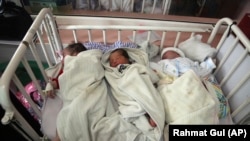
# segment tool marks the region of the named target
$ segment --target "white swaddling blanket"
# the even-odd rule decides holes
[[[109,62],[109,57],[111,51],[104,54],[102,58],[102,62],[105,68],[105,76],[110,86],[113,95],[118,102],[119,107],[118,108],[121,115],[123,119],[133,124],[142,131],[147,138],[151,140],[160,140],[162,139],[164,124],[165,117],[162,98],[155,87],[154,87],[153,83],[159,80],[157,76],[153,71],[149,69],[148,64],[148,59],[147,55],[144,51],[140,49],[128,48],[122,48],[128,52],[130,59],[137,62],[126,66],[126,68],[121,72],[116,68],[110,67]],[[156,128],[152,128],[149,124],[147,120],[142,119],[146,113],[156,122],[157,126]]]
[[[166,117],[166,123],[171,124],[218,124],[218,115],[217,117],[218,112],[217,103],[213,97],[205,87],[199,77],[195,74],[193,70],[189,70],[179,77],[175,79],[169,79],[167,76],[158,82],[161,83],[158,87],[158,89],[164,100]],[[164,81],[167,82],[168,83],[164,83]]]
[[[99,50],[90,50],[79,53],[77,56],[69,56],[65,58],[65,64],[63,74],[59,77],[60,91],[62,95],[63,102],[63,106],[61,110],[58,115],[57,122],[57,129],[59,137],[63,141],[74,141],[78,140],[91,141],[125,141],[144,140],[144,137],[140,131],[132,125],[122,119],[120,115],[116,112],[114,112],[108,92],[104,77],[104,70],[101,64],[100,59],[103,53]]]

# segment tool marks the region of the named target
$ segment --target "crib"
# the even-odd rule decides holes
[[[42,99],[46,99],[43,92],[44,88],[39,84],[39,80],[49,81],[45,71],[46,68],[52,67],[60,61],[62,57],[57,53],[71,42],[97,42],[103,45],[110,45],[117,41],[128,42],[139,44],[143,41],[147,41],[158,46],[160,51],[165,47],[178,47],[179,43],[197,34],[203,35],[202,41],[216,48],[216,54],[217,68],[213,73],[227,99],[230,106],[230,114],[227,119],[223,119],[222,124],[249,124],[250,102],[249,94],[250,78],[250,68],[249,60],[250,44],[249,40],[238,27],[235,22],[228,18],[223,18],[219,20],[215,24],[207,23],[183,22],[163,20],[106,17],[54,16],[50,9],[44,7],[36,17],[32,25],[14,53],[3,73],[0,80],[0,101],[1,105],[5,111],[4,115],[1,119],[2,124],[6,125],[10,124],[24,136],[28,140],[45,140],[48,138],[39,129],[35,129],[23,116],[14,105],[10,98],[13,93],[20,91],[26,99],[39,119],[43,116],[41,110],[25,90],[25,85],[16,73],[16,71],[21,63],[26,70],[31,83],[32,81]],[[39,79],[30,64],[31,61],[35,62],[39,72]],[[232,119],[232,123],[227,121]],[[156,57],[160,55],[158,52]]]

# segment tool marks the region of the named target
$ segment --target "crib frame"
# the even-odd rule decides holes
[[[193,36],[198,33],[203,33],[209,35],[206,41],[209,44],[213,44],[219,52],[220,48],[230,33],[237,37],[230,48],[235,48],[237,44],[241,44],[244,48],[244,54],[242,54],[236,62],[220,82],[221,86],[224,85],[240,64],[243,59],[249,57],[250,47],[250,41],[231,19],[227,18],[220,19],[216,24],[206,23],[197,23],[160,20],[141,19],[117,18],[110,18],[70,16],[54,16],[49,8],[43,8],[36,17],[33,23],[10,60],[8,65],[2,75],[0,81],[0,103],[5,111],[4,115],[1,119],[2,124],[6,125],[9,124],[13,125],[27,140],[46,140],[46,136],[40,136],[32,127],[27,120],[23,118],[10,99],[10,84],[12,80],[27,99],[32,106],[39,117],[41,117],[41,112],[25,91],[24,87],[15,72],[19,64],[22,63],[41,95],[43,92],[39,85],[34,73],[29,65],[28,60],[34,60],[36,61],[45,81],[49,82],[41,62],[46,62],[51,67],[60,61],[61,56],[56,53],[69,43],[65,42],[61,33],[63,31],[71,33],[71,37],[75,42],[84,41],[96,41],[92,34],[93,30],[99,30],[102,34],[102,41],[105,45],[109,43],[108,31],[111,30],[117,32],[117,39],[122,41],[125,37],[121,35],[125,30],[131,32],[133,38],[133,42],[136,42],[136,36],[138,35],[138,31],[142,30],[147,32],[147,40],[149,40],[153,31],[163,31],[159,43],[160,49],[166,46],[166,37],[169,32],[175,32],[173,42],[167,45],[176,47],[183,39],[181,39],[182,34],[188,34],[188,37]],[[232,108],[231,114],[233,119],[236,124],[250,113],[249,108],[250,98],[249,93],[242,104]],[[230,93],[226,95],[228,99],[232,98],[234,94],[239,94],[237,92],[243,84],[250,82],[250,71],[246,74],[242,74],[243,78],[238,81],[236,86],[231,89]],[[220,73],[227,58],[232,52],[229,50],[225,55],[225,59],[221,59],[220,63],[214,73],[215,75]],[[86,33],[83,39],[79,37],[79,33],[84,31]],[[17,123],[22,130],[18,129],[13,123]],[[217,36],[221,39],[217,42],[216,42]],[[240,118],[236,117],[241,114]],[[141,23],[145,23],[142,26]]]

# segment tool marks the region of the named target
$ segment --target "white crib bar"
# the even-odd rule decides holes
[[[245,58],[248,54],[247,48],[246,50],[239,58],[235,64],[234,62],[234,64],[231,68],[229,72],[227,74],[222,80],[220,83],[220,86],[223,86],[224,84],[230,77],[240,64],[243,60],[244,58],[245,60]]]
[[[154,14],[155,9],[157,0],[154,0],[151,12],[151,14]]]
[[[55,53],[56,51],[54,42],[53,44],[53,39],[50,37],[53,35],[48,35],[48,40],[51,47],[52,53],[54,60],[58,60],[57,59],[57,57]],[[49,22],[48,24],[45,20],[44,25],[45,25],[44,28],[47,33],[51,31],[49,25],[50,27]],[[59,61],[55,61],[57,62]]]
[[[133,11],[134,7],[134,0],[132,0],[131,4],[131,8]]]
[[[6,124],[10,123],[15,119],[21,122],[20,126],[31,136],[32,140],[40,140],[41,138],[25,119],[20,114],[12,104],[10,98],[9,90],[10,88],[10,83],[13,79],[16,85],[22,93],[25,93],[24,87],[22,86],[20,81],[15,77],[15,72],[22,60],[24,66],[32,80],[35,84],[38,89],[39,93],[42,94],[42,90],[38,85],[37,81],[27,61],[24,57],[27,50],[30,46],[34,58],[36,58],[38,54],[31,48],[35,46],[33,43],[35,42],[34,37],[38,36],[39,39],[40,34],[36,35],[37,31],[41,30],[41,25],[44,24],[45,32],[42,34],[46,34],[49,38],[48,38],[51,47],[51,51],[56,51],[62,50],[62,45],[55,22],[53,19],[53,16],[49,9],[43,9],[39,14],[39,15],[33,22],[30,28],[19,45],[17,49],[6,68],[1,77],[0,82],[0,103],[2,107],[5,111],[4,115],[1,120],[2,124]],[[44,70],[41,64],[41,59],[35,59],[38,64],[41,71],[44,71]],[[30,98],[26,97],[30,103],[34,108],[36,106]],[[37,114],[41,117],[40,111],[37,109],[34,109]],[[54,57],[54,62],[56,62],[60,59],[58,57]],[[46,72],[42,72],[44,77]],[[48,54],[44,50],[45,55]],[[52,54],[57,54],[54,52],[52,52]],[[45,22],[48,18],[49,20]]]
[[[232,117],[234,117],[248,105],[250,104],[250,98],[246,99],[239,107],[236,107],[238,108],[234,110],[231,114]]]
[[[118,34],[117,32],[118,36],[118,41],[121,41],[121,37],[122,39],[121,34],[121,30],[118,30]]]
[[[223,18],[219,20],[216,24],[211,34],[210,35],[208,40],[207,43],[212,44],[210,43],[214,40],[215,36],[219,30],[219,28],[223,26],[223,24],[227,24],[225,25],[229,28],[227,28],[227,32],[226,33],[225,31],[223,36],[226,36],[227,35],[229,31],[231,31],[237,34],[237,36],[243,44],[247,49],[250,53],[250,44],[249,40],[245,35],[239,28],[231,19],[227,18]],[[217,44],[220,45],[216,47],[221,47],[221,44]],[[223,38],[222,43],[224,40]]]
[[[15,118],[10,121],[12,122],[16,122],[18,125],[19,126],[26,132],[24,133],[28,133],[28,137],[27,135],[23,133],[24,132],[19,130],[21,129],[17,129],[17,131],[21,133],[28,141],[37,141],[41,140],[42,141],[42,139],[39,135],[33,128],[23,117],[15,107],[13,110],[15,114]]]
[[[102,30],[103,36],[103,40],[104,44],[107,44],[106,31],[105,29]]]
[[[55,44],[56,49],[59,51],[61,51],[63,47],[62,44],[61,37],[60,39],[56,23],[55,22],[54,18],[52,14],[52,13],[49,14],[45,16],[49,19],[52,19],[48,21],[50,21],[50,22],[51,32],[48,33],[52,36],[51,37],[53,40],[54,41],[53,44]],[[60,61],[62,60],[58,60],[56,61]]]
[[[92,42],[92,37],[91,30],[89,28],[88,31],[89,42]]]
[[[45,95],[44,95],[40,86],[38,83],[38,82],[30,66],[29,65],[28,61],[24,58],[23,57],[22,64],[23,64],[31,79],[34,83],[38,91],[41,95],[42,98],[45,99]],[[39,68],[39,70],[41,70],[42,75],[46,82],[48,82],[48,77],[45,73],[44,68],[42,65],[41,61],[38,57],[36,60],[36,61]],[[38,55],[39,54],[35,51],[34,50],[34,55]]]
[[[136,30],[133,30],[133,33],[132,42],[136,42]]]
[[[192,32],[190,36],[191,37],[193,37],[195,34],[195,32]]]
[[[223,34],[223,36],[222,36],[220,41],[216,47],[217,51],[219,50],[226,39],[230,31],[230,26],[227,26],[227,28],[225,32]]]
[[[12,128],[13,128],[27,140],[25,141],[32,141],[32,139],[24,133],[23,132],[20,128],[19,130],[19,127],[13,123],[11,124],[10,124]]]
[[[121,36],[119,36],[123,30],[126,31],[131,30],[132,32],[132,42],[136,42],[137,31],[141,31],[140,30],[144,31],[148,31],[148,35],[147,39],[148,41],[151,37],[152,31],[174,31],[174,32],[179,31],[176,38],[175,45],[173,46],[177,46],[178,42],[179,42],[180,38],[182,32],[187,32],[191,33],[200,32],[206,32],[209,30],[207,29],[197,27],[195,28],[191,26],[190,27],[186,26],[188,27],[179,26],[181,27],[172,27],[166,26],[162,27],[148,26],[132,26],[114,25],[91,25],[93,26],[87,25],[60,25],[58,29],[61,30],[71,30],[75,31],[80,30],[88,30],[89,41],[91,42],[92,41],[92,37],[90,31],[94,29],[97,30],[102,30],[103,34],[103,40],[104,44],[107,44],[106,34],[106,30],[116,30],[118,33],[118,40],[121,40]],[[162,39],[162,47],[163,45],[164,41]],[[165,39],[164,40],[165,42]]]
[[[26,48],[21,42],[21,47],[19,48],[17,48],[17,50],[14,55],[15,56],[16,56],[15,60],[13,59],[11,59],[5,70],[2,75],[0,81],[0,95],[1,93],[0,102],[2,107],[5,111],[4,117],[3,117],[1,121],[7,122],[9,121],[5,121],[6,119],[10,120],[12,119],[14,114],[13,107],[13,106],[10,99],[9,94],[9,85],[12,78],[12,75],[16,73],[15,72],[22,59],[22,57],[24,54],[26,50]]]
[[[74,39],[74,42],[77,43],[78,41],[77,37],[76,30],[72,30]]]
[[[174,44],[173,48],[174,47],[177,47],[178,43],[180,39],[181,33],[182,32],[178,31],[177,34]]]
[[[163,48],[166,36],[166,32],[165,30],[162,34],[161,42],[160,46],[160,50],[164,49]]]
[[[48,82],[48,77],[45,72],[44,69],[43,65],[42,64],[41,57],[40,59],[39,55],[37,51],[37,48],[33,42],[31,42],[28,47],[30,48],[34,58],[35,58],[37,64],[39,68],[40,71],[41,69],[41,73],[46,82]],[[38,90],[40,93],[41,95],[42,93],[42,97],[45,98],[40,87],[37,86],[39,86],[34,75],[34,73],[32,73],[32,71],[30,67],[29,68],[28,72],[33,74],[28,76],[31,76],[32,79],[36,85]],[[29,65],[27,61],[25,59],[25,65],[23,65],[27,68]],[[24,44],[27,45],[29,44]]]
[[[238,83],[237,84],[229,93],[227,96],[227,99],[229,99],[235,94],[237,90],[239,90],[244,83],[250,78],[250,70],[249,73],[242,77],[244,78]]]
[[[233,50],[237,45],[238,44],[242,43],[245,48],[245,50],[243,54],[240,55],[238,59],[233,65],[222,80],[223,81],[219,82],[221,86],[224,85],[229,78],[237,68],[240,64],[246,57],[248,54],[249,56],[250,48],[250,42],[248,38],[243,33],[239,28],[239,27],[235,25],[235,24],[231,19],[227,18],[222,18],[224,19],[219,20],[215,26],[214,29],[210,35],[207,42],[210,43],[212,42],[215,37],[216,33],[221,26],[223,26],[224,23],[227,24],[227,28],[222,37],[220,41],[217,46],[217,50],[219,50],[224,42],[229,33],[231,34],[231,32],[236,34],[237,36],[230,48],[227,51],[223,57],[221,61],[215,71],[215,74],[217,74],[224,64],[228,57],[229,57]],[[233,98],[231,97],[236,94],[237,90],[239,90],[244,83],[249,79],[250,72],[244,76],[241,77],[237,84],[237,85],[234,86],[227,96],[227,99]],[[249,105],[250,101],[250,99],[248,96],[233,112],[231,108],[231,115],[233,118],[237,116],[245,107]]]
[[[147,41],[150,41],[151,37],[151,35],[152,31],[150,30],[149,29],[147,37]]]
[[[39,29],[37,32],[37,34],[39,41],[44,53],[46,61],[48,62],[49,67],[52,67],[52,63],[50,59],[49,59],[47,47],[46,49],[43,38],[42,39],[41,35],[42,37],[41,32]]]
[[[16,85],[24,97],[27,99],[28,103],[31,103],[29,104],[33,107],[32,108],[39,118],[40,120],[41,118],[41,113],[37,106],[33,101],[29,95],[28,95],[23,86],[21,82],[16,75],[14,75],[13,80],[13,81]]]
[[[102,29],[109,30],[131,30],[131,31],[136,29],[137,30],[142,30],[149,31],[147,30],[158,31],[172,31],[189,32],[207,32],[207,29],[196,27],[198,28],[190,27],[161,27],[143,26],[131,26],[113,25],[91,25],[93,26],[87,25],[72,25],[64,26],[66,25],[62,25],[57,29],[62,30],[89,30],[93,29],[98,30],[104,30]]]
[[[228,58],[232,52],[233,50],[236,46],[239,41],[239,39],[237,36],[234,42],[231,47],[229,47],[228,51],[227,51],[218,65],[216,71],[215,69],[214,75],[216,75],[222,67],[225,62]],[[217,49],[217,53],[219,50],[220,49]]]
[[[145,0],[143,0],[142,3],[141,13],[145,12],[144,11],[145,4]]]
[[[163,15],[165,15],[169,13],[169,10],[172,0],[163,0],[163,4],[164,6],[163,11]]]

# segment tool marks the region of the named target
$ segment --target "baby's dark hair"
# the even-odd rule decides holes
[[[86,51],[88,49],[81,43],[72,43],[70,44],[66,47],[70,53],[70,54],[79,53],[83,51]]]
[[[118,52],[123,56],[128,59],[129,59],[129,55],[128,55],[127,51],[126,51],[123,49],[117,49],[113,51],[110,53],[117,52]]]

